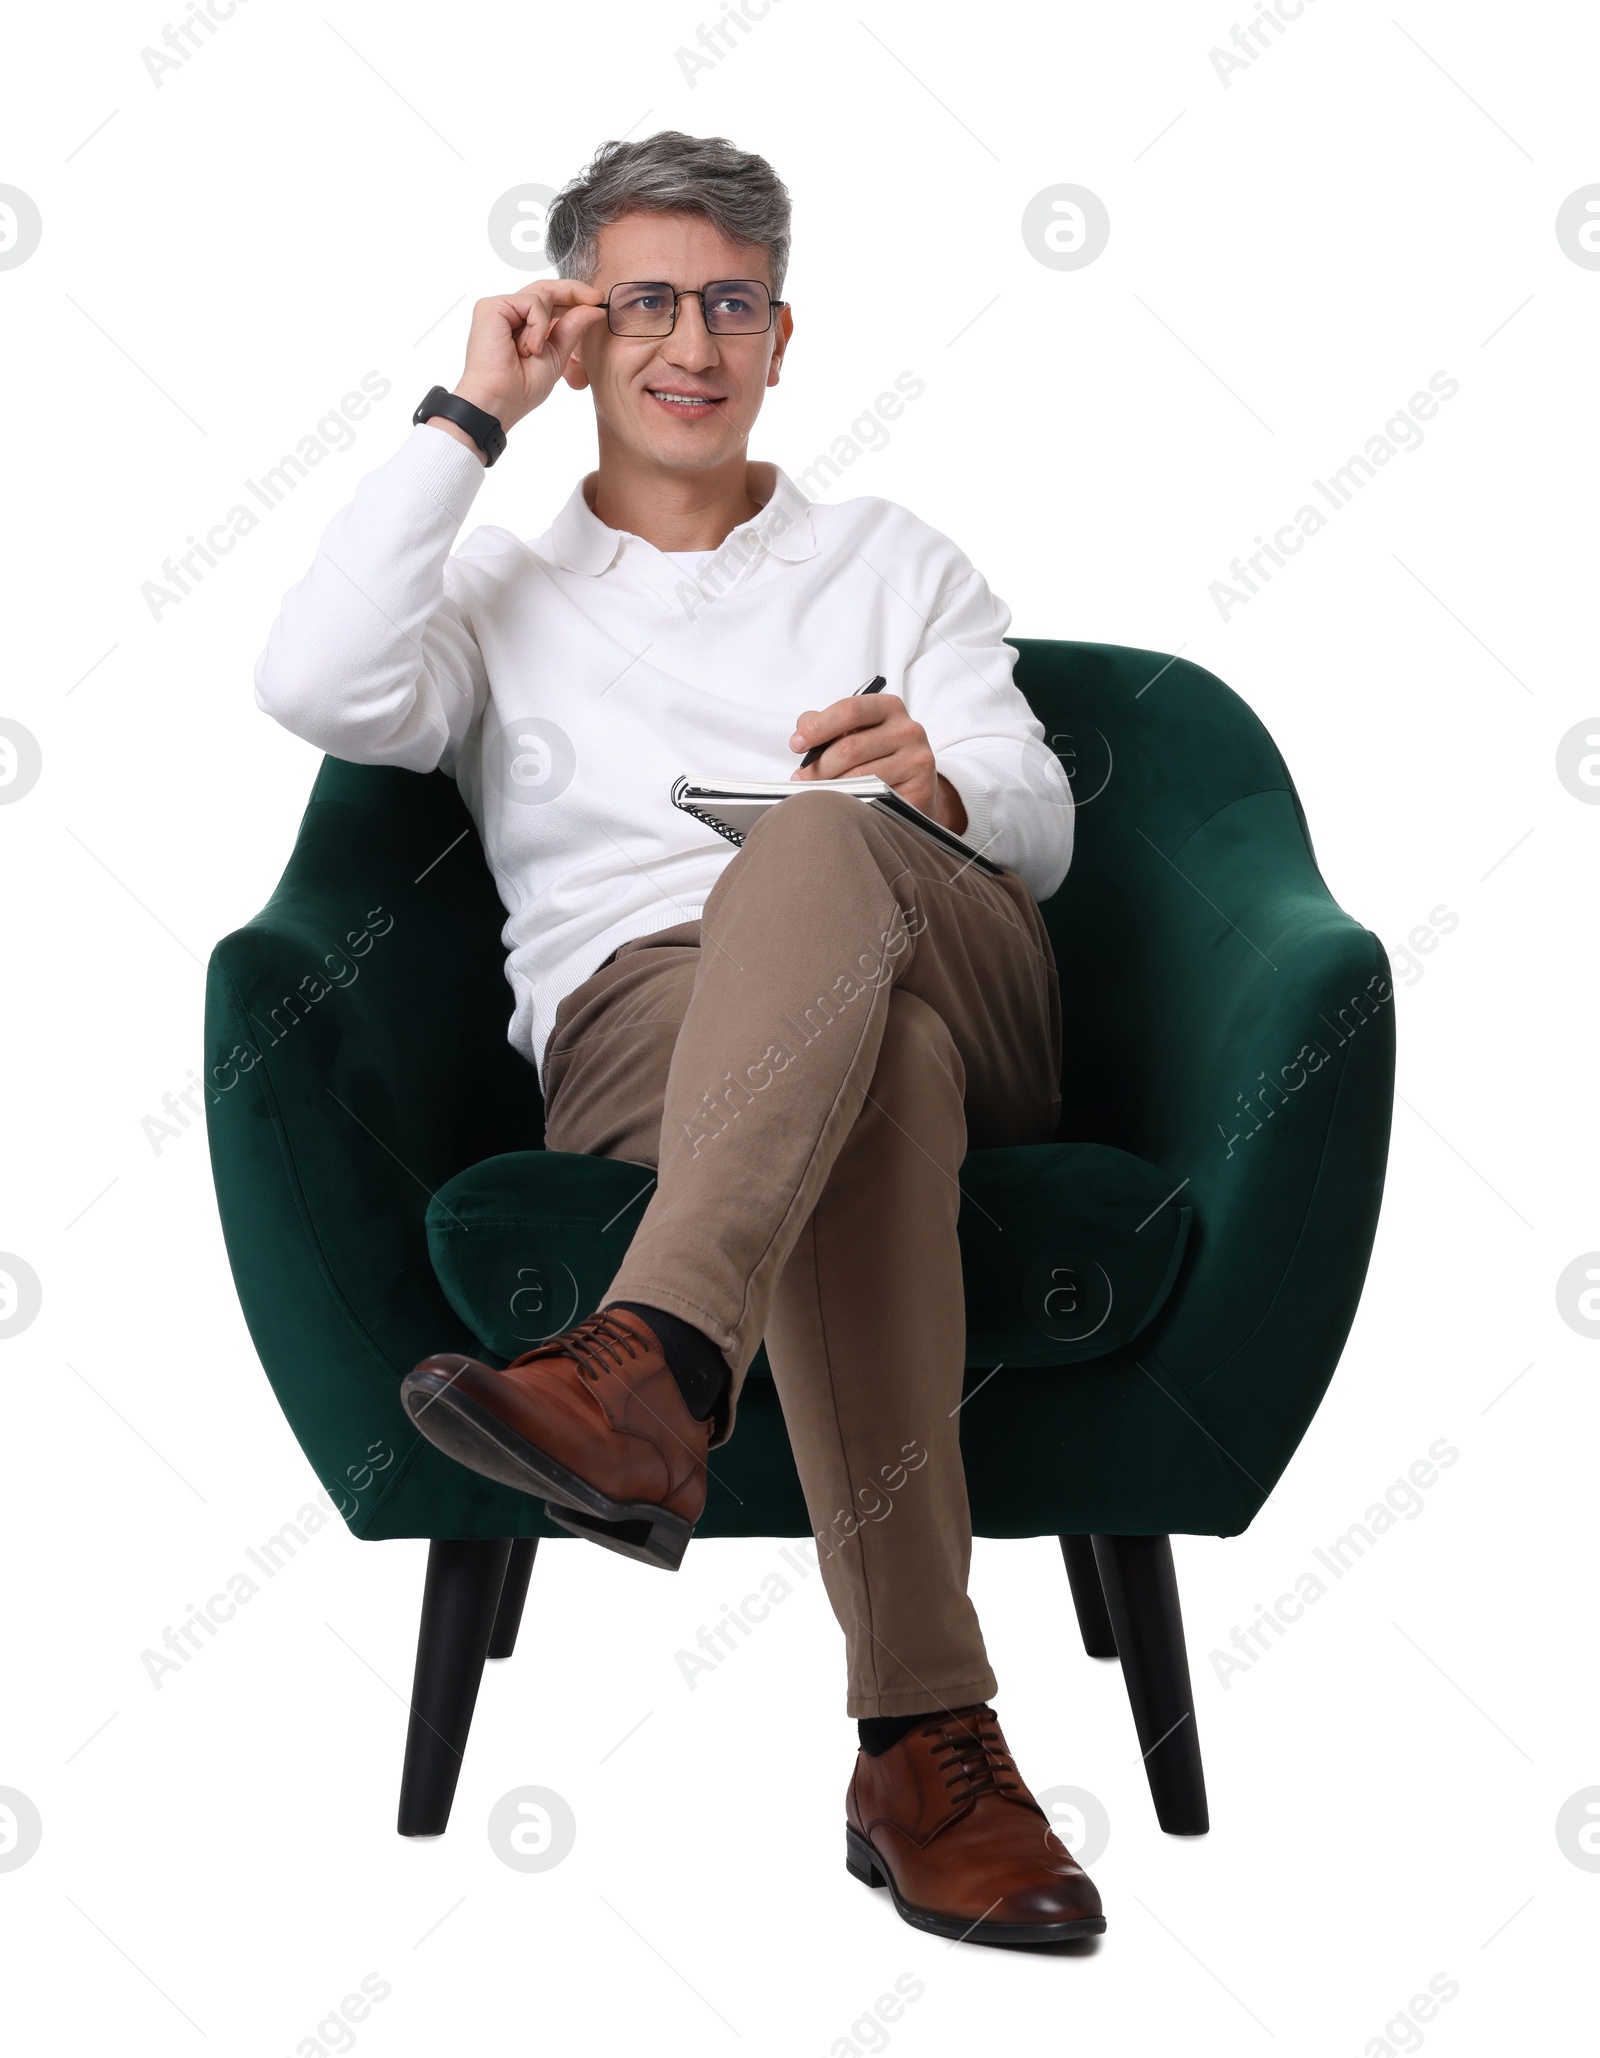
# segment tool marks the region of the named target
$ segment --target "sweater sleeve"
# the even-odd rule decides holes
[[[928,735],[938,770],[960,794],[968,819],[963,838],[993,861],[1017,872],[1041,902],[1056,891],[1066,875],[1073,848],[1074,810],[1071,790],[1061,763],[1045,741],[1043,728],[1012,678],[1016,652],[1003,641],[1011,615],[977,571],[952,545],[951,562],[906,675],[906,706]]]
[[[418,424],[393,457],[361,480],[352,502],[329,522],[308,573],[287,593],[254,672],[256,703],[289,730],[335,756],[356,762],[452,772],[464,739],[487,699],[484,659],[466,609],[452,593],[451,547],[483,481],[484,468],[477,456],[447,434]]]

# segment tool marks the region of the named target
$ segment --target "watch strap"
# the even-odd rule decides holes
[[[493,465],[506,447],[506,434],[497,418],[437,384],[425,396],[412,418],[414,424],[424,424],[430,417],[441,416],[453,422],[470,436],[483,455],[486,467]]]

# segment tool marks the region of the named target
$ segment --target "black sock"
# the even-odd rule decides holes
[[[940,1711],[934,1710],[903,1716],[874,1717],[857,1719],[860,1746],[867,1755],[875,1757],[881,1755],[908,1734]]]
[[[647,1323],[660,1342],[668,1367],[691,1415],[698,1421],[709,1418],[731,1383],[730,1369],[719,1347],[698,1328],[670,1313],[645,1304],[618,1302],[609,1305],[629,1310]]]

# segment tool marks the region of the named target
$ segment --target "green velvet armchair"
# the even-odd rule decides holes
[[[1169,1535],[1243,1532],[1288,1464],[1326,1389],[1352,1322],[1375,1233],[1387,1153],[1394,1061],[1393,994],[1381,942],[1337,906],[1320,874],[1290,774],[1259,720],[1210,672],[1154,652],[1085,643],[1019,640],[1017,678],[1069,774],[1078,805],[1076,852],[1066,883],[1045,908],[1061,975],[1065,1037],[1063,1121],[1056,1144],[968,1155],[961,1226],[970,1366],[961,1433],[976,1534],[1060,1537],[1085,1648],[1121,1660],[1160,1822],[1176,1834],[1203,1831],[1208,1818]],[[536,1072],[508,1046],[500,904],[467,811],[450,779],[324,760],[281,884],[261,913],[217,945],[208,968],[206,1074],[211,1159],[230,1263],[253,1342],[295,1436],[358,1538],[432,1538],[399,1819],[403,1835],[444,1830],[485,1657],[510,1655],[539,1540],[562,1538],[537,1501],[463,1470],[414,1433],[398,1402],[400,1378],[426,1353],[461,1350],[503,1361],[594,1307],[626,1246],[649,1174],[636,1166],[545,1151]],[[774,1386],[757,1359],[697,1537],[811,1533]]]

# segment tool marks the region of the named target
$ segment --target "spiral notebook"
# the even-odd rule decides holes
[[[950,830],[908,802],[874,774],[810,782],[731,780],[693,781],[682,775],[672,783],[671,802],[739,847],[770,807],[783,802],[810,804],[810,797],[824,793],[843,795],[880,807],[917,827],[941,844],[992,874],[1002,869]]]

